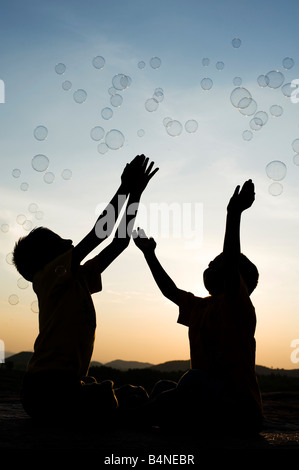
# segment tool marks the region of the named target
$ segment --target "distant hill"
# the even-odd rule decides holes
[[[156,365],[150,367],[151,369],[156,370],[163,372],[180,371],[187,371],[190,367],[190,360],[177,360],[175,361],[170,361]]]
[[[16,370],[22,370],[26,371],[27,365],[33,353],[31,352],[21,352],[19,353],[18,353],[8,357],[5,361],[6,364]]]
[[[147,368],[153,366],[153,365],[154,364],[135,361],[129,361],[119,360],[120,359],[103,364],[107,367],[110,367],[119,370],[125,371],[129,369],[142,369]]]

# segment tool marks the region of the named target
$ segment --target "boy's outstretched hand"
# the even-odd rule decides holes
[[[240,186],[237,186],[232,197],[231,198],[227,207],[228,212],[234,211],[241,212],[249,208],[253,203],[255,199],[254,185],[251,179],[245,182],[240,191]]]
[[[122,184],[126,186],[129,192],[136,192],[141,193],[145,188],[150,180],[159,169],[158,167],[152,171],[153,165],[154,167],[154,162],[151,162],[148,166],[149,159],[142,155],[138,155],[128,164],[127,164],[121,176]]]
[[[154,239],[152,237],[148,238],[145,233],[143,229],[138,228],[136,232],[136,230],[133,231],[132,236],[136,245],[144,254],[149,253],[154,251],[156,247],[156,243]]]

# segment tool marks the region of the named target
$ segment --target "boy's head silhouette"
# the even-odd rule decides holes
[[[42,269],[45,265],[60,255],[68,250],[73,246],[71,240],[61,238],[60,236],[49,229],[44,227],[39,227],[34,229],[26,236],[22,237],[16,242],[13,253],[13,261],[16,268],[21,275],[27,280],[32,282],[35,273]]]
[[[203,275],[204,285],[211,295],[215,295],[223,292],[224,286],[224,280],[225,282],[223,267],[223,254],[221,253],[213,260],[209,264],[208,268],[204,271]],[[239,260],[239,271],[242,278],[247,288],[249,296],[256,287],[258,283],[259,274],[257,269],[255,265],[241,252]]]

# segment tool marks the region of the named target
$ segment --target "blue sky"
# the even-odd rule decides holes
[[[154,204],[201,204],[203,211],[203,241],[199,249],[188,249],[184,238],[163,237],[157,232],[158,256],[179,286],[198,295],[207,295],[200,279],[206,264],[222,249],[226,204],[236,185],[251,177],[256,185],[256,204],[243,218],[242,246],[259,268],[261,277],[259,286],[252,298],[257,310],[257,362],[264,365],[289,368],[298,367],[290,359],[290,342],[299,336],[298,297],[299,167],[293,164],[292,140],[299,137],[299,104],[294,104],[277,89],[261,88],[257,83],[257,76],[278,69],[283,72],[286,83],[299,78],[298,35],[299,2],[291,1],[287,6],[277,1],[136,1],[13,1],[1,3],[0,28],[0,77],[5,83],[5,104],[0,104],[1,194],[0,225],[9,224],[8,232],[1,232],[1,304],[0,337],[10,351],[31,349],[37,332],[37,318],[29,307],[35,298],[30,286],[22,290],[17,287],[18,274],[5,260],[17,237],[27,233],[16,221],[17,215],[24,214],[35,224],[43,224],[78,242],[93,225],[98,205],[109,200],[119,183],[120,174],[126,162],[139,153],[146,153],[161,168],[143,196],[145,212]],[[186,329],[176,324],[177,309],[162,298],[151,278],[143,259],[132,243],[128,249],[103,276],[104,291],[94,299],[99,315],[95,359],[105,362],[117,358],[158,362],[189,357]],[[242,86],[249,90],[257,104],[257,110],[267,111],[269,120],[247,143],[241,133],[248,128],[251,117],[242,116],[230,101],[234,77],[242,77]],[[89,131],[95,126],[120,130],[125,137],[124,147],[100,155]],[[287,165],[287,177],[282,181],[283,193],[276,197],[269,195],[270,182],[264,167],[273,160],[281,160]],[[132,80],[130,87],[120,92],[124,103],[118,108],[112,108],[108,91],[113,76],[119,73],[127,74]],[[189,118],[198,121],[198,132],[190,134],[183,130],[180,136],[172,138],[167,133],[162,120],[169,116],[184,124]],[[47,154],[55,180],[53,184],[44,184],[43,175],[31,169],[31,158],[38,153]],[[163,89],[164,99],[154,113],[146,112],[144,104],[158,86]],[[39,143],[32,135],[37,125],[45,125],[48,130],[48,139]],[[88,96],[83,104],[74,103],[73,91],[83,88]],[[43,214],[43,220],[37,220],[28,209],[30,203],[36,203]],[[104,70],[95,70],[91,60],[99,55],[105,58]],[[213,89],[204,92],[199,82],[207,76],[213,80]],[[283,116],[275,118],[268,111],[275,103],[283,108]],[[107,122],[101,116],[101,109],[107,106],[113,109],[113,118]],[[284,57],[293,57],[295,64],[289,71],[281,67]],[[155,71],[148,63],[153,55],[161,58],[161,67]],[[72,169],[72,180],[64,181],[60,175],[64,168]],[[66,72],[60,76],[54,70],[57,63],[66,64]],[[12,307],[7,300],[12,293],[18,294],[19,303]],[[232,47],[231,40],[238,36],[242,42],[238,49]],[[72,88],[68,91],[61,89],[64,80],[71,80]],[[19,179],[11,176],[14,168],[22,170]],[[28,192],[19,189],[22,182],[28,182]],[[210,65],[203,67],[202,58],[210,58]],[[217,70],[216,65],[221,60],[224,64],[223,70]],[[146,63],[144,70],[137,67],[140,60]],[[144,138],[137,135],[139,128],[145,131]],[[140,222],[152,224],[140,215]],[[165,329],[169,334],[165,348]]]

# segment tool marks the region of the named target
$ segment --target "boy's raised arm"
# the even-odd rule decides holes
[[[156,282],[163,295],[173,302],[178,305],[179,301],[179,290],[173,281],[166,272],[158,260],[155,253],[156,243],[153,238],[149,238],[145,235],[144,231],[138,228],[138,231],[133,231],[133,238],[136,245],[143,253],[147,263]]]
[[[239,268],[239,260],[241,251],[240,236],[241,213],[253,204],[255,198],[254,185],[251,179],[244,183],[243,187],[237,186],[228,204],[227,209],[226,225],[223,249],[223,263],[225,271],[226,288],[233,292],[238,290],[240,281]]]
[[[121,184],[112,198],[110,202],[98,218],[93,228],[75,247],[73,251],[73,263],[78,264],[92,251],[111,234],[117,219],[123,206],[134,183],[135,173],[139,171],[146,159],[144,155],[137,155],[130,163],[126,165],[121,176]]]

